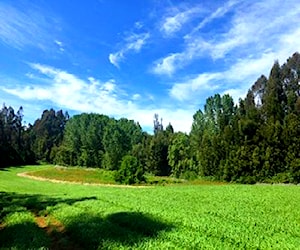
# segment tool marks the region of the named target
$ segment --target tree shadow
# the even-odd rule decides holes
[[[63,203],[70,205],[74,204],[72,203],[88,200],[95,200],[98,198],[94,197],[72,198],[55,198],[47,196],[39,195],[20,194],[12,192],[0,192],[0,208],[3,208],[0,211],[0,221],[9,213],[17,212],[26,210],[31,212],[37,215],[45,211],[48,206],[55,206],[56,204]]]
[[[8,171],[13,168],[22,168],[25,166],[23,165],[15,165],[11,166],[0,166],[0,171]]]
[[[171,230],[173,226],[169,223],[164,222],[152,216],[138,212],[119,212],[117,213],[113,213],[103,218],[99,216],[82,214],[82,216],[78,216],[70,219],[71,223],[66,226],[66,230],[72,239],[76,240],[76,243],[84,249],[104,249],[112,247],[113,243],[115,247],[126,246],[130,246],[138,244],[149,239],[157,237],[160,232]]]
[[[42,227],[37,222],[38,219],[51,219],[51,215],[47,218],[47,207],[51,207],[63,203],[71,206],[76,202],[91,200],[96,200],[96,197],[86,197],[77,199],[65,198],[56,198],[40,195],[18,194],[19,193],[0,192],[0,249],[37,249],[41,248],[52,249],[99,249],[118,248],[124,246],[129,247],[146,241],[149,239],[158,237],[160,233],[172,229],[172,225],[150,215],[138,212],[123,212],[113,213],[106,216],[85,212],[73,217],[66,215],[65,224],[55,221],[61,224],[52,228],[53,225]],[[18,220],[10,224],[3,223],[11,215],[19,216],[25,213],[30,216],[30,220]],[[63,230],[57,228],[62,226]]]
[[[0,249],[36,249],[49,248],[51,244],[51,240],[45,231],[38,227],[37,223],[27,221],[29,222],[23,222],[16,224],[7,226],[4,228],[0,229]]]
[[[38,167],[42,165],[43,164],[39,164],[35,162],[30,162],[32,163],[26,163],[28,164],[22,163],[18,164],[4,165],[0,166],[0,171],[10,171],[12,169],[16,169],[23,168],[28,165],[34,166]]]
[[[64,198],[55,198],[39,195],[19,194],[12,192],[0,192],[0,249],[41,249],[39,248],[55,249],[52,247],[55,239],[47,232],[46,228],[41,228],[34,219],[38,218],[41,215],[45,215],[47,206],[54,206],[63,203],[70,205],[74,204],[76,202],[97,199],[94,197],[87,197],[76,199]],[[13,218],[10,217],[10,223],[6,225],[5,221],[9,216],[13,216]],[[70,249],[68,248],[60,248],[63,249]],[[64,237],[57,237],[60,239]]]

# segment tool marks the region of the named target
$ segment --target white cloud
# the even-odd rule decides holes
[[[64,45],[62,41],[56,40],[54,40],[54,42],[58,47],[61,52],[64,52],[65,48],[64,50]]]
[[[165,127],[170,121],[175,130],[189,132],[192,122],[193,110],[189,110],[177,109],[173,107],[157,107],[144,104],[140,106],[137,104],[144,99],[139,92],[129,96],[124,90],[118,88],[117,84],[113,79],[103,82],[93,77],[89,77],[85,80],[67,72],[53,67],[39,64],[30,64],[30,66],[38,72],[41,76],[38,78],[31,74],[30,81],[39,80],[33,84],[21,85],[13,87],[0,87],[0,90],[30,102],[36,101],[49,102],[60,108],[81,112],[94,112],[104,114],[118,118],[125,117],[139,122],[143,128],[150,130],[153,126],[153,114],[157,113],[164,118]]]
[[[121,53],[116,53],[112,54],[113,53],[109,54],[109,59],[110,63],[114,65],[115,67],[119,68],[119,61],[123,58],[123,54]]]
[[[230,0],[232,1],[225,2],[223,6],[217,8],[216,10],[206,17],[194,28],[189,36],[194,33],[199,31],[200,30],[215,19],[223,17],[226,13],[232,9],[238,2],[239,1],[234,0]]]
[[[292,52],[283,50],[283,51],[276,53],[271,51],[267,51],[257,58],[251,57],[238,60],[229,68],[223,71],[210,73],[202,73],[195,77],[193,75],[184,81],[173,84],[173,85],[169,92],[171,97],[181,101],[192,101],[199,97],[206,98],[215,93],[219,93],[223,94],[227,93],[231,95],[234,99],[237,102],[240,97],[245,97],[246,93],[253,83],[257,80],[259,76],[263,74],[268,77],[269,72],[275,60],[282,57],[282,64]],[[300,27],[299,29],[299,35],[300,33]]]
[[[199,38],[199,39],[195,38],[194,40],[189,42],[183,52],[173,53],[165,57],[160,59],[155,62],[152,68],[152,72],[158,75],[165,75],[172,76],[178,69],[182,69],[183,68],[192,61],[202,56],[201,53],[211,46],[211,45]]]
[[[155,62],[155,64],[152,71],[156,74],[161,75],[163,74],[171,76],[174,72],[176,69],[175,63],[176,63],[178,57],[181,58],[181,55],[177,53],[173,53],[175,54],[171,54],[164,58]]]
[[[156,74],[160,74],[171,75],[200,58],[209,57],[214,60],[239,58],[244,59],[252,55],[256,56],[264,53],[267,49],[271,49],[275,54],[282,54],[281,51],[286,51],[286,46],[292,47],[294,51],[299,50],[298,41],[299,41],[298,30],[300,19],[300,6],[294,1],[288,1],[284,2],[277,0],[272,1],[265,1],[247,2],[229,1],[217,9],[202,20],[197,27],[193,29],[184,36],[184,48],[181,52],[176,51],[160,59],[155,62],[152,71]],[[219,24],[214,25],[209,31],[203,32],[203,28],[210,23],[216,21],[217,18],[220,23],[224,22],[218,30],[214,30],[214,27],[219,27]],[[231,15],[221,19],[230,11]],[[285,54],[286,58],[290,54]],[[287,41],[286,45],[283,40]]]
[[[170,96],[174,98],[181,101],[191,100],[195,98],[195,94],[199,96],[199,92],[206,94],[208,90],[210,91],[215,89],[217,88],[216,84],[213,83],[214,80],[219,80],[221,77],[221,75],[217,73],[206,73],[202,74],[199,74],[197,77],[189,79],[187,81],[179,83],[175,83],[170,90]]]
[[[242,89],[238,88],[234,88],[232,89],[228,89],[221,93],[221,95],[229,94],[233,99],[236,105],[237,104],[238,104],[240,98],[245,98],[247,93],[248,89],[240,88]]]
[[[109,59],[110,63],[119,68],[119,62],[123,60],[124,60],[125,56],[123,56],[131,51],[138,53],[146,43],[147,40],[149,39],[150,35],[149,33],[142,33],[140,34],[132,34],[124,39],[125,41],[125,45],[118,51],[114,53],[110,53],[109,55]]]
[[[163,120],[163,126],[166,127],[170,123],[171,123],[175,131],[180,131],[184,132],[189,133],[191,128],[195,111],[194,109],[186,109],[164,108],[160,108],[154,109],[142,108],[140,109],[135,109],[130,112],[126,117],[130,119],[134,119],[134,120],[139,122],[143,128],[147,129],[148,132],[153,132],[153,120],[154,114],[158,114]]]
[[[141,97],[141,95],[139,94],[134,94],[133,96],[132,94],[132,99],[135,100],[139,100]]]
[[[191,8],[187,9],[189,10],[180,11],[176,11],[176,13],[172,15],[169,14],[167,17],[165,17],[160,25],[160,30],[164,35],[169,36],[170,36],[179,31],[182,27],[185,24],[195,17],[201,12],[200,8],[196,6],[197,7]]]
[[[59,31],[54,27],[58,27],[56,21],[51,17],[51,13],[48,12],[46,17],[41,11],[41,10],[32,5],[28,5],[27,8],[22,7],[16,8],[3,2],[0,2],[0,42],[4,43],[10,46],[21,50],[26,46],[37,47],[44,50],[49,49],[52,40],[51,36]]]
[[[142,26],[144,26],[142,22],[138,21],[136,22],[135,22],[134,26],[136,29],[140,29],[144,27]]]

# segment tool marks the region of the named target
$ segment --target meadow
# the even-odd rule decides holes
[[[7,249],[271,249],[300,249],[300,187],[293,185],[212,185],[208,182],[197,185],[192,184],[186,185],[180,184],[148,186],[136,188],[129,188],[110,186],[97,186],[66,183],[56,183],[34,180],[18,176],[18,173],[34,171],[49,171],[49,166],[28,166],[16,168],[9,168],[0,170],[0,249]]]

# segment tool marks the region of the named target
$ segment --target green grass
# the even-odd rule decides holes
[[[30,175],[38,177],[42,177],[45,178],[65,181],[76,182],[92,183],[99,184],[116,184],[114,177],[114,173],[115,172],[101,169],[84,168],[74,167],[54,167],[50,165],[48,168],[46,164],[42,169],[35,171],[30,171]]]
[[[0,172],[0,249],[7,249],[118,249],[300,249],[300,186],[266,185],[178,185],[156,186],[152,188],[131,188],[95,186],[43,182],[17,176],[16,173],[46,169],[50,166],[42,167],[27,166],[23,168],[11,168]],[[47,225],[43,228],[36,221],[43,218]]]
[[[38,169],[29,173],[32,176],[64,181],[84,183],[105,184],[109,184],[118,185],[114,179],[114,171],[110,171],[108,170],[91,168],[73,167],[64,167],[48,165],[44,165],[41,169]],[[163,177],[146,174],[146,183],[142,183],[141,185],[171,185],[175,184],[192,185],[219,185],[224,183],[220,182],[202,179],[187,180],[170,177],[164,176]]]

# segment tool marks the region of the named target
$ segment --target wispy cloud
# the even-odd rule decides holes
[[[57,22],[47,11],[47,15],[44,15],[40,9],[32,5],[25,7],[16,8],[11,5],[5,4],[7,3],[0,2],[0,42],[12,47],[16,48],[20,50],[27,46],[37,47],[41,49],[46,50],[49,45],[53,39],[51,39],[51,36],[56,33]]]
[[[199,14],[202,10],[200,7],[196,6],[192,8],[188,8],[187,10],[180,11],[176,9],[175,13],[168,13],[166,17],[165,16],[160,24],[160,31],[166,36],[171,36],[175,33],[179,31],[183,26]]]
[[[56,40],[54,40],[54,42],[57,46],[61,52],[64,52],[65,48],[64,50],[64,45],[62,41]]]
[[[223,6],[219,7],[213,12],[204,18],[192,31],[190,35],[195,33],[196,32],[200,31],[203,27],[211,22],[216,19],[219,18],[223,17],[227,12],[231,10],[233,6],[237,4],[239,2],[236,0],[231,0],[227,2],[225,2]]]
[[[295,36],[300,36],[300,27],[293,35],[284,36],[277,42],[282,43],[281,50],[274,52],[272,50],[268,50],[256,57],[252,56],[243,58],[238,60],[224,71],[201,73],[196,76],[191,76],[184,80],[173,84],[169,91],[170,96],[175,99],[184,102],[190,101],[194,102],[196,98],[203,100],[214,93],[229,94],[234,98],[236,103],[240,97],[245,97],[246,94],[251,85],[256,81],[259,76],[263,74],[268,77],[269,73],[274,61],[278,59],[282,63],[284,63],[288,57],[292,55],[295,51],[295,45],[300,49],[300,40],[295,43],[292,42]]]
[[[211,45],[200,38],[194,38],[193,40],[186,44],[186,49],[182,52],[172,53],[165,57],[158,60],[154,62],[154,64],[152,68],[152,72],[155,74],[172,76],[176,71],[183,68],[190,63],[201,56],[201,52],[207,49],[207,47],[210,47]]]
[[[186,81],[178,83],[175,83],[170,90],[170,94],[172,97],[181,101],[184,101],[193,99],[197,94],[199,97],[199,92],[201,92],[202,91],[205,95],[209,91],[213,90],[217,88],[216,84],[211,84],[212,81],[220,79],[221,75],[217,73],[213,73],[209,74],[207,73],[203,73],[205,74],[200,74],[197,76],[193,78],[187,79]]]
[[[120,61],[124,60],[126,54],[132,51],[136,53],[139,52],[146,43],[147,39],[149,39],[150,35],[149,33],[145,33],[137,34],[134,33],[124,39],[125,44],[123,46],[120,50],[114,53],[110,53],[109,55],[109,59],[110,63],[119,68],[119,65]]]
[[[194,110],[185,110],[168,106],[158,106],[146,104],[142,101],[148,98],[138,93],[130,95],[123,89],[119,88],[117,83],[112,79],[104,82],[93,77],[88,77],[87,79],[83,79],[66,71],[45,65],[39,64],[30,64],[31,68],[35,70],[35,73],[31,74],[29,79],[33,84],[21,85],[21,84],[8,87],[0,87],[0,89],[6,93],[13,95],[25,101],[36,102],[40,101],[42,103],[46,101],[57,107],[78,112],[93,112],[100,113],[119,118],[124,117],[138,121],[144,129],[151,131],[153,123],[153,117],[154,113],[159,113],[164,119],[164,124],[167,125],[170,121],[175,129],[188,132],[192,122],[192,117]]]
[[[171,75],[202,57],[209,57],[214,60],[222,59],[226,56],[227,58],[242,58],[260,54],[269,49],[276,53],[284,49],[285,44],[281,43],[282,38],[288,35],[292,35],[296,44],[298,39],[296,35],[300,20],[300,6],[294,0],[284,2],[277,0],[273,1],[259,1],[255,2],[239,1],[229,1],[211,13],[200,22],[197,27],[187,32],[184,38],[184,49],[181,51],[176,51],[154,62],[152,71],[156,74],[165,75]],[[214,27],[219,27],[218,23],[222,23],[223,18],[228,12],[232,13],[226,19],[226,23],[222,24],[222,29],[216,30],[203,31],[203,28],[210,23],[215,22]],[[300,49],[294,44],[294,51]]]

